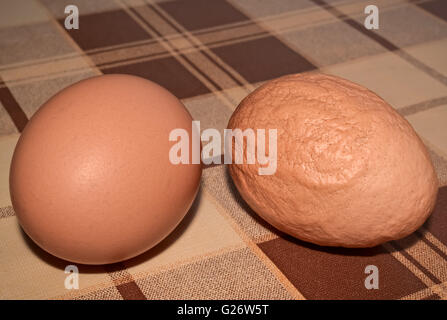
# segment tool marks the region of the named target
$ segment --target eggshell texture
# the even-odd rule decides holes
[[[10,173],[10,187],[12,202],[20,223],[27,234],[41,247],[55,256],[78,263],[91,264],[106,264],[124,260],[142,253],[155,245],[170,233],[182,219],[190,207],[198,190],[201,173],[201,165],[185,164],[173,165],[169,160],[169,150],[175,142],[169,142],[169,131],[181,127],[191,135],[191,116],[179,100],[165,89],[145,79],[127,75],[104,75],[81,81],[63,90],[46,102],[31,119],[20,137],[13,156]]]
[[[368,89],[338,77],[321,74],[302,74],[286,76],[266,83],[244,99],[232,115],[228,125],[229,129],[277,129],[277,172],[272,175],[258,175],[259,164],[229,164],[229,171],[241,195],[258,214],[275,227],[297,238],[321,245],[351,247],[371,247],[393,239],[405,237],[422,225],[434,207],[438,185],[436,174],[425,147],[409,123],[382,99]]]

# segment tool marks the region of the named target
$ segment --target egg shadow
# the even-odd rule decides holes
[[[352,256],[359,256],[370,257],[387,252],[388,253],[398,252],[406,249],[419,240],[420,235],[416,232],[401,240],[404,244],[397,247],[395,246],[389,246],[386,250],[382,245],[366,248],[348,248],[342,247],[322,246],[301,240],[293,237],[278,229],[270,224],[256,213],[241,196],[230,175],[228,168],[227,166],[225,169],[225,177],[233,198],[244,211],[258,223],[276,235],[283,240],[308,249],[337,255]],[[275,241],[273,240],[267,240],[266,242],[271,241]],[[418,237],[413,237],[414,234]]]
[[[306,248],[310,250],[315,251],[322,252],[334,255],[348,256],[367,257],[373,257],[378,255],[383,254],[398,252],[404,250],[412,245],[419,240],[419,237],[416,238],[411,236],[411,235],[406,238],[403,238],[405,245],[396,247],[397,244],[393,241],[386,242],[391,245],[386,248],[382,245],[377,245],[373,247],[361,248],[350,248],[340,247],[326,246],[322,246],[301,240],[279,231],[280,235],[279,236],[284,240],[293,243],[298,246]]]
[[[104,268],[100,265],[88,265],[71,262],[54,256],[43,249],[34,242],[24,231],[20,225],[20,232],[29,250],[37,257],[41,260],[45,262],[46,264],[58,269],[63,270],[69,265],[76,265],[81,273],[104,273]]]
[[[81,273],[93,274],[117,271],[133,266],[137,265],[155,257],[169,247],[178,240],[185,231],[196,216],[202,193],[200,185],[195,199],[185,216],[172,232],[158,244],[154,247],[143,253],[135,257],[122,262],[104,265],[90,265],[71,262],[52,255],[36,244],[24,231],[19,224],[19,230],[27,246],[34,255],[52,267],[63,270],[69,265],[76,265]]]
[[[234,183],[229,172],[228,166],[225,166],[225,174],[224,172],[225,179],[230,191],[232,197],[237,204],[254,220],[259,224],[268,230],[276,234],[283,233],[270,224],[256,213],[241,196]]]

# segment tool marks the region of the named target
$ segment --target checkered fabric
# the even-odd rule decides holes
[[[0,299],[447,299],[447,0],[374,0],[379,9],[380,30],[367,30],[364,26],[366,0],[189,0],[181,1],[125,0],[5,0],[0,2]],[[20,133],[33,113],[52,95],[72,83],[98,74],[123,73],[137,75],[159,83],[180,98],[195,119],[201,121],[201,129],[216,128],[223,132],[231,114],[242,98],[265,81],[286,74],[309,71],[334,74],[366,86],[380,95],[408,119],[429,149],[440,183],[437,205],[430,219],[416,232],[406,238],[369,249],[323,248],[285,236],[258,217],[242,200],[223,165],[211,166],[204,170],[200,192],[190,212],[174,232],[155,248],[131,260],[107,266],[79,266],[79,290],[67,290],[64,285],[66,262],[49,255],[34,244],[19,228],[9,197],[8,174],[12,153]],[[66,30],[64,7],[70,4],[78,5],[80,15],[79,30]],[[379,271],[379,290],[368,290],[364,286],[366,265],[376,265]]]

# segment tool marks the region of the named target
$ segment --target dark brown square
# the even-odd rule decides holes
[[[268,37],[229,45],[212,49],[219,57],[231,66],[237,71],[246,79],[251,83],[268,80],[274,78],[287,74],[298,73],[315,69],[316,67],[303,57],[289,48],[279,40],[273,37]]]
[[[435,207],[431,215],[424,225],[433,235],[446,245],[447,245],[447,186],[445,186],[438,189],[437,202]]]
[[[71,29],[67,31],[80,47],[85,50],[98,48],[147,39],[152,37],[144,30],[126,13],[120,10],[116,10],[114,11],[110,11],[86,15],[82,15],[82,11],[79,20],[79,29]],[[62,19],[58,21],[64,28],[64,20]]]
[[[186,28],[190,30],[194,30],[212,27],[247,20],[248,18],[224,0],[190,0],[186,1],[173,1],[163,2],[158,5],[160,6]]]
[[[177,61],[176,59],[170,57],[166,58],[131,64],[101,70],[106,74],[119,73],[137,75],[155,82],[169,90],[180,99],[194,96],[211,92],[202,83]]]
[[[433,0],[435,1],[431,1],[423,2],[417,5],[429,12],[441,18],[442,19],[447,21],[447,1],[443,0]]]
[[[26,125],[28,121],[28,119],[26,115],[22,109],[14,96],[6,85],[4,87],[0,87],[0,103],[1,101],[0,108],[2,104],[4,108],[9,115],[19,132],[22,132]],[[1,79],[0,77],[0,81],[2,81]]]
[[[381,246],[364,249],[354,249],[321,247],[293,239],[278,238],[258,245],[307,299],[396,299],[418,291],[427,287],[420,280]],[[379,271],[379,289],[366,289],[364,283],[367,276],[364,269],[368,265],[376,265]]]

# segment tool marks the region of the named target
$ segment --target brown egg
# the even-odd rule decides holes
[[[237,188],[244,199],[260,216],[277,228],[297,238],[320,245],[352,247],[371,247],[387,241],[407,236],[422,225],[434,208],[438,185],[436,174],[425,147],[409,123],[382,99],[368,89],[338,77],[320,74],[302,74],[286,76],[266,83],[243,100],[233,114],[227,126],[231,129],[277,129],[277,168],[273,175],[258,175],[260,164],[230,164],[229,170]]]
[[[172,164],[169,159],[169,151],[174,143],[168,140],[172,129],[183,128],[191,135],[191,116],[179,100],[165,89],[154,83],[142,78],[126,75],[104,75],[81,81],[61,91],[42,106],[31,119],[22,134],[15,149],[10,172],[10,187],[12,203],[20,223],[27,234],[41,247],[53,255],[74,262],[88,264],[106,264],[120,261],[136,256],[157,244],[173,230],[186,214],[194,199],[198,190],[201,174],[201,164]]]

